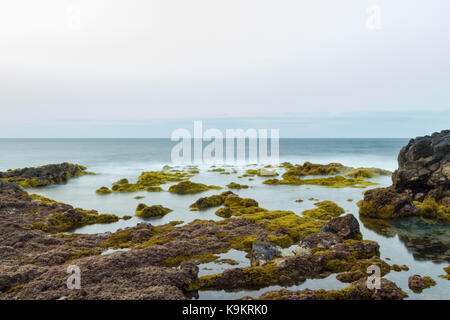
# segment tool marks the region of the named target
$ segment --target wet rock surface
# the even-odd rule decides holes
[[[379,245],[375,242],[361,240],[358,221],[351,215],[323,220],[336,214],[326,214],[328,209],[322,208],[321,214],[301,218],[289,211],[270,211],[257,207],[257,202],[251,199],[242,199],[236,196],[229,200],[232,217],[217,221],[196,220],[180,227],[177,222],[156,226],[144,222],[112,233],[87,235],[60,233],[53,228],[36,228],[42,223],[53,227],[51,218],[56,214],[75,216],[79,213],[97,216],[98,213],[81,209],[40,197],[34,197],[24,192],[0,191],[0,299],[121,299],[187,299],[196,295],[196,290],[213,289],[239,290],[246,288],[262,288],[272,285],[289,285],[303,282],[308,278],[322,278],[332,273],[353,272],[364,273],[368,265],[379,264],[384,274],[390,271],[389,266],[379,258]],[[233,267],[220,274],[198,277],[198,264],[214,261],[230,249],[245,251],[259,264],[248,267]],[[284,257],[279,257],[277,245],[273,241],[298,238],[305,245],[304,252]],[[81,273],[81,290],[71,290],[67,288],[68,268],[71,264],[77,266]],[[102,255],[107,249],[130,249]],[[337,208],[330,206],[329,210]]]
[[[381,285],[380,289],[369,289],[367,285],[367,278],[364,278],[352,283],[352,285],[341,290],[313,290],[307,289],[296,291],[291,291],[286,289],[275,291],[270,291],[263,294],[257,299],[266,300],[331,300],[401,300],[405,298],[406,294],[394,283],[386,279],[381,279]]]

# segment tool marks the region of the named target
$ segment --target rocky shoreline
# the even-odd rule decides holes
[[[382,277],[392,271],[400,272],[407,270],[406,266],[390,265],[380,257],[380,246],[374,241],[363,239],[358,220],[332,201],[315,202],[315,207],[299,214],[284,210],[270,210],[260,207],[257,199],[243,198],[231,191],[220,192],[208,197],[201,197],[190,206],[192,213],[210,208],[217,208],[216,214],[221,220],[195,220],[186,224],[176,221],[157,226],[146,222],[111,233],[91,234],[66,233],[83,226],[100,223],[111,223],[130,218],[83,209],[27,193],[24,188],[49,185],[88,173],[81,165],[64,164],[12,170],[0,173],[0,299],[190,299],[197,296],[200,290],[230,290],[259,289],[277,285],[286,287],[303,283],[308,279],[322,279],[334,274],[337,280],[350,285],[340,290],[270,290],[262,294],[259,299],[326,300],[403,299],[408,295],[392,281],[382,278],[380,289],[369,289],[370,266],[378,266]],[[449,222],[449,178],[450,130],[427,137],[416,138],[400,151],[399,169],[393,173],[393,186],[365,191],[363,200],[359,202],[360,217],[378,221],[414,216],[424,217],[445,223]],[[307,163],[301,165],[283,164],[286,171],[280,179],[264,180],[264,184],[315,184],[335,188],[368,186],[374,184],[365,179],[373,175],[385,175],[389,172],[374,168],[348,168],[339,164],[319,165]],[[100,193],[145,191],[154,192],[167,181],[177,182],[169,193],[191,194],[220,188],[187,181],[196,171],[190,168],[188,173],[166,171],[143,173],[134,185],[122,178],[109,189],[105,187]],[[233,249],[245,252],[250,262],[250,266],[234,266],[234,261],[222,261],[230,267],[221,273],[199,276],[199,265],[220,260],[220,255]],[[82,288],[75,291],[67,287],[68,267],[75,264],[81,270]],[[136,211],[137,216],[165,215],[172,209],[141,204]],[[433,285],[434,279],[413,275],[410,281],[410,289],[418,292]],[[327,178],[303,178],[303,176],[331,175]],[[249,177],[258,175],[257,171],[246,170]]]

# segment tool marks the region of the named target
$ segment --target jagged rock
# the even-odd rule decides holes
[[[392,177],[395,190],[400,193],[406,192],[414,195],[419,194],[425,194],[439,200],[449,188],[450,184],[450,130],[442,130],[444,131],[434,133],[430,136],[419,137],[410,140],[408,144],[402,148],[398,156],[398,162],[399,168],[394,172]]]
[[[330,232],[335,234],[342,239],[349,239],[358,237],[360,235],[360,231],[359,224],[356,218],[352,214],[348,214],[340,217],[333,218],[326,224],[321,228],[320,232]]]

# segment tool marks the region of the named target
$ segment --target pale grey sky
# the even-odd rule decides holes
[[[290,118],[294,113],[299,120],[314,112],[317,124],[312,131],[325,136],[335,136],[336,132],[320,123],[318,113],[329,119],[342,119],[341,114],[361,115],[361,121],[368,121],[367,114],[385,114],[401,121],[403,113],[416,120],[385,132],[373,129],[367,136],[387,135],[404,137],[417,131],[415,126],[431,132],[442,128],[450,113],[450,0],[307,0],[89,0],[51,1],[16,0],[1,2],[0,8],[0,137],[53,135],[70,121],[63,135],[76,137],[91,132],[92,136],[102,136],[100,122],[126,129],[128,122],[157,123],[164,129],[164,121],[176,124],[176,118],[212,118],[227,119],[235,117],[265,118],[267,128],[279,126],[281,136],[303,135],[300,131],[289,129],[283,135],[283,122],[270,122],[271,117]],[[367,7],[375,5],[381,9],[381,30],[367,28]],[[347,127],[346,135],[357,137],[361,132]],[[139,134],[145,136],[162,136],[150,130]],[[124,129],[120,129],[115,136],[128,136]],[[427,114],[427,120],[421,121],[421,114]]]

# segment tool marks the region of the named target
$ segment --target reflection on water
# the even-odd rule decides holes
[[[443,223],[416,217],[407,218],[393,221],[388,221],[379,219],[363,218],[361,220],[365,227],[379,234],[390,238],[397,235],[399,239],[413,255],[414,259],[420,261],[432,260],[434,262],[450,262],[450,228],[448,224]]]

